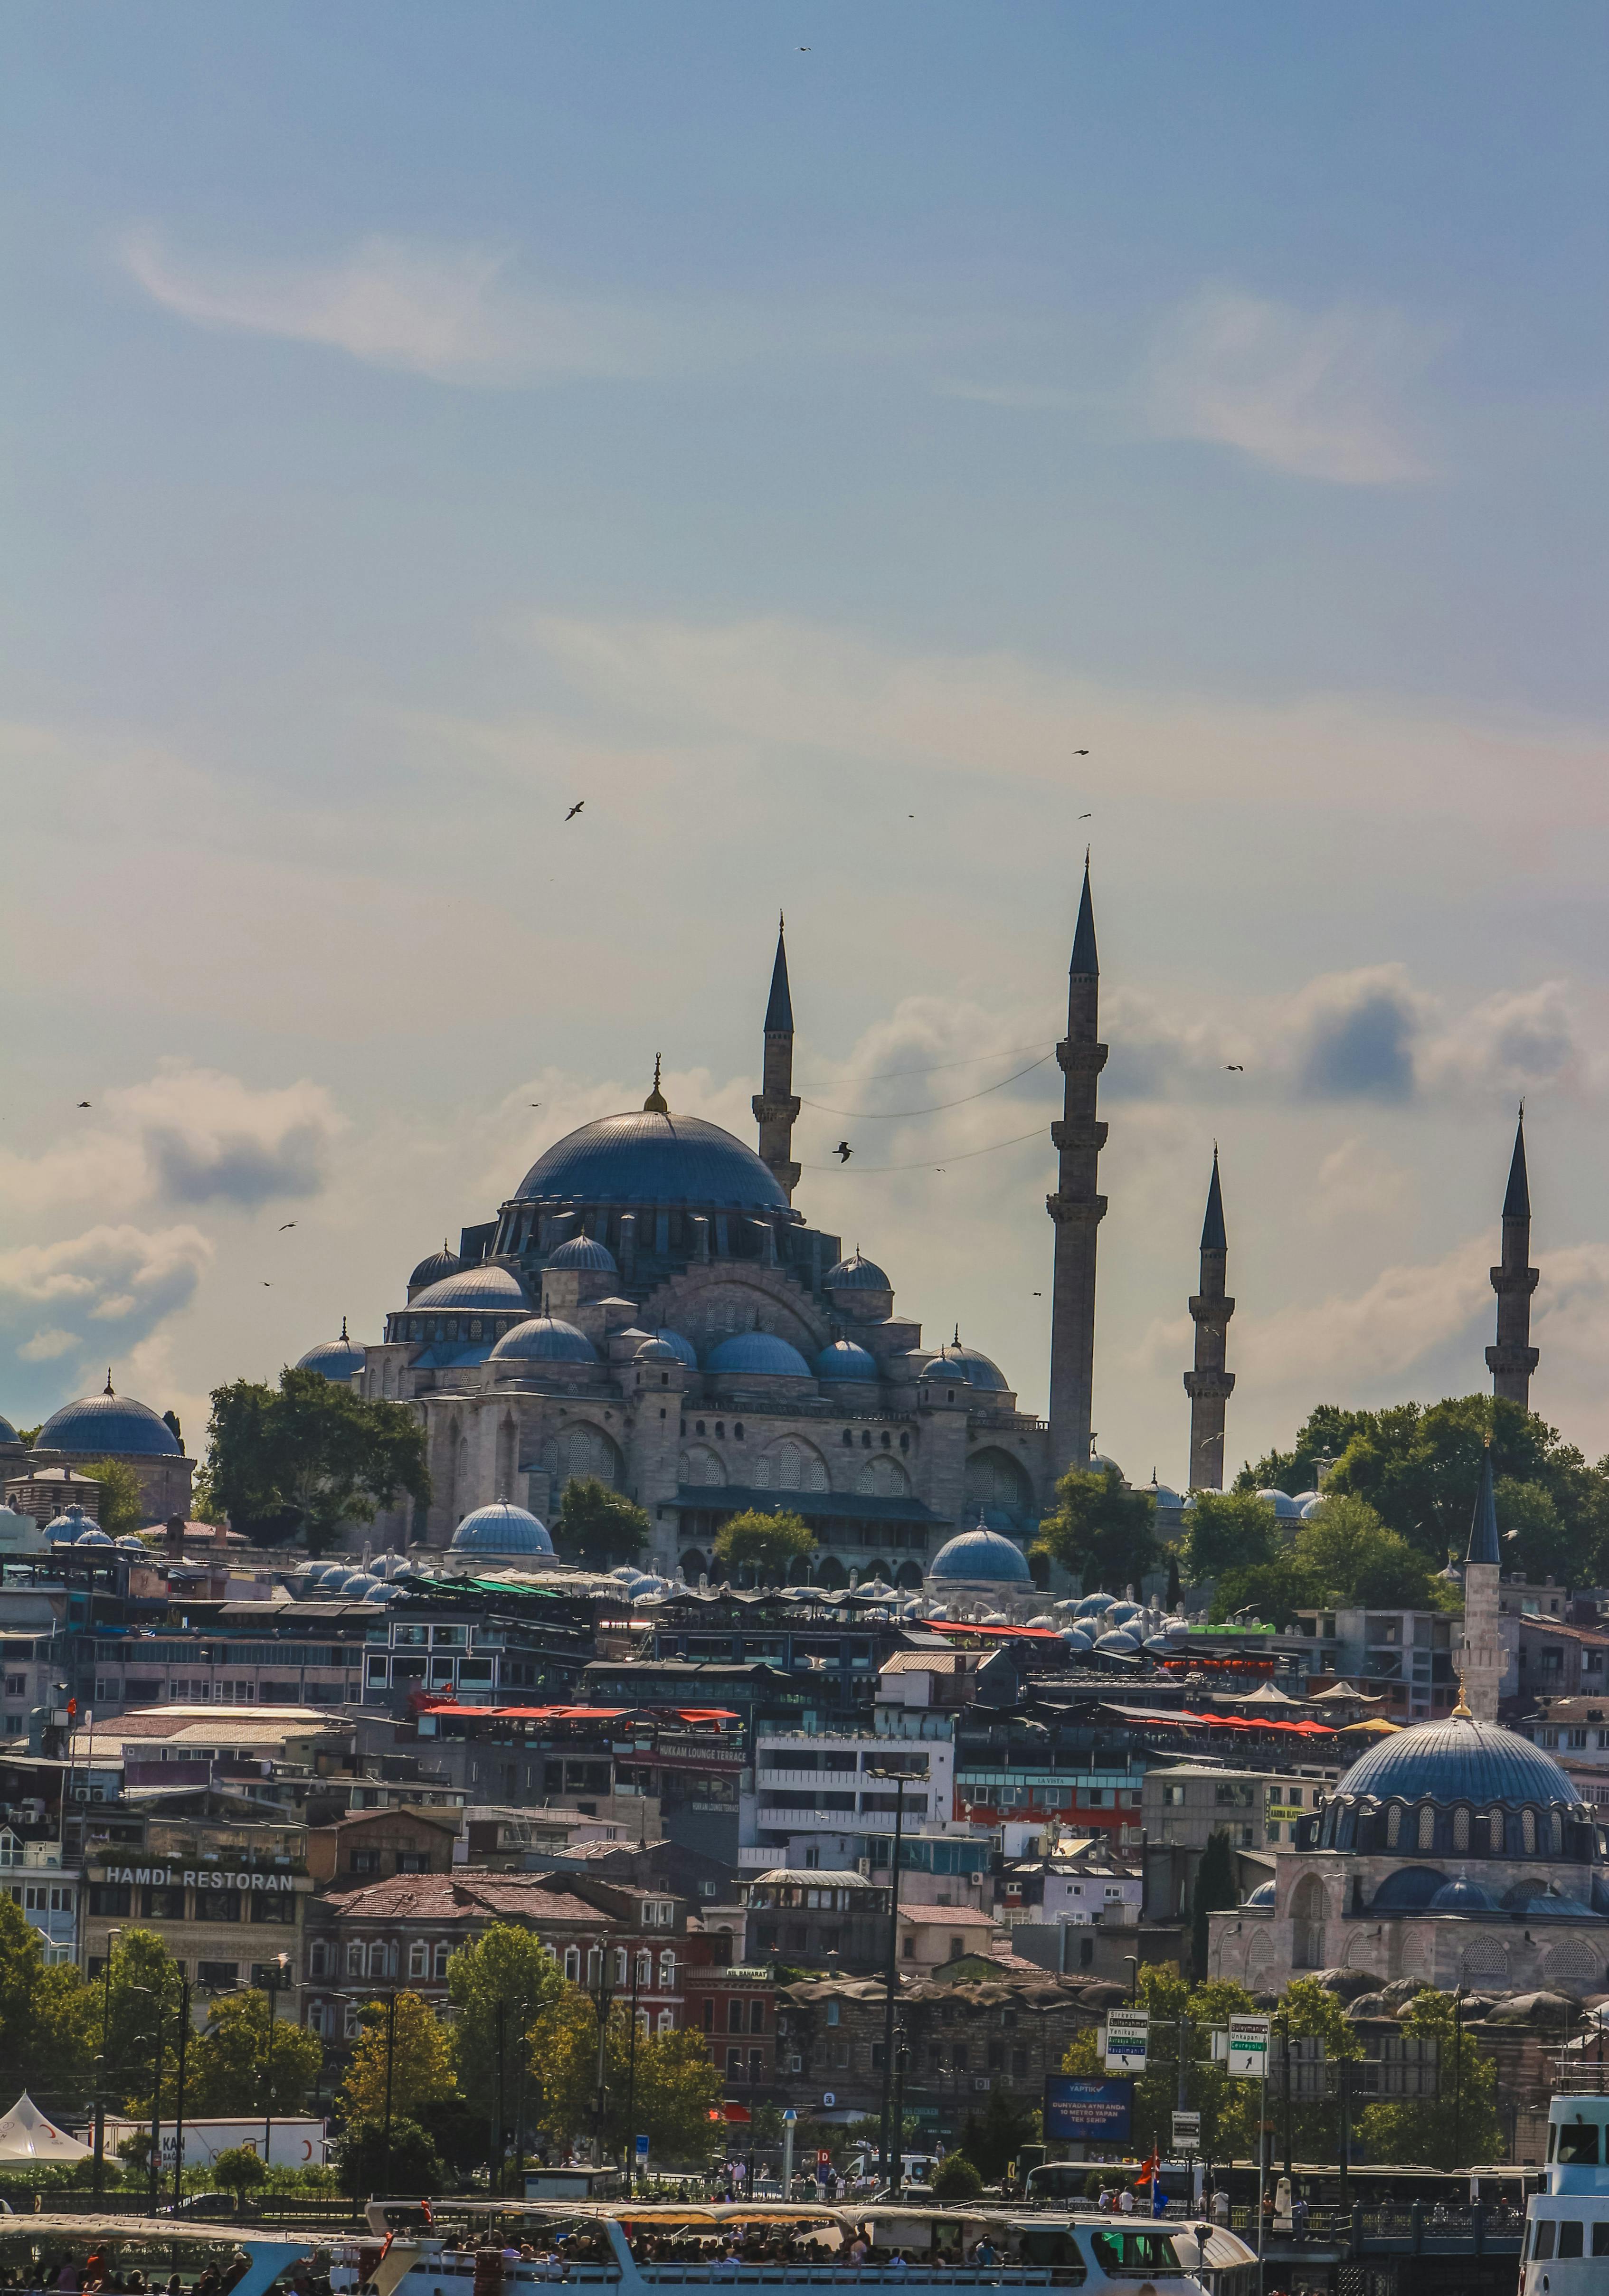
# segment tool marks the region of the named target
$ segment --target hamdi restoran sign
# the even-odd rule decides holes
[[[107,1866],[103,1878],[107,1884],[134,1884],[156,1887],[191,1887],[200,1890],[235,1890],[243,1893],[291,1893],[295,1888],[296,1877],[287,1873],[232,1872],[209,1867],[191,1869],[163,1866]]]

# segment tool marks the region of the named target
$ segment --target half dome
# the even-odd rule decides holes
[[[880,1375],[878,1365],[869,1351],[849,1340],[841,1339],[832,1343],[817,1356],[815,1367],[816,1376],[823,1382],[876,1381]]]
[[[529,1511],[504,1499],[478,1509],[464,1517],[455,1530],[449,1544],[449,1552],[479,1555],[551,1556],[554,1551],[551,1537],[542,1521]]]
[[[539,1156],[515,1191],[516,1201],[554,1204],[643,1205],[697,1208],[706,1206],[788,1213],[788,1196],[759,1156],[719,1127],[702,1119],[645,1109],[596,1119],[571,1132]]]
[[[490,1350],[489,1361],[518,1360],[593,1364],[599,1360],[594,1343],[579,1328],[560,1318],[542,1316],[530,1317],[505,1332]]]
[[[36,1445],[37,1449],[95,1456],[121,1455],[181,1456],[181,1446],[162,1417],[144,1403],[115,1394],[109,1378],[104,1392],[66,1404],[44,1423]]]
[[[532,1304],[520,1280],[510,1268],[494,1262],[473,1265],[428,1286],[408,1302],[410,1312],[435,1312],[448,1310],[493,1312],[529,1311]]]
[[[930,1580],[994,1584],[1009,1582],[1031,1585],[1031,1577],[1023,1551],[1004,1535],[981,1528],[962,1532],[941,1546],[927,1569]]]
[[[822,1279],[823,1288],[829,1292],[858,1290],[891,1292],[893,1287],[883,1270],[862,1255],[858,1249],[829,1269]]]
[[[798,1349],[776,1335],[759,1331],[734,1333],[712,1347],[706,1359],[705,1368],[711,1375],[729,1375],[810,1378],[810,1367]]]
[[[551,1270],[571,1270],[614,1275],[619,1272],[615,1258],[603,1243],[585,1235],[578,1235],[560,1245],[548,1256],[545,1266]]]

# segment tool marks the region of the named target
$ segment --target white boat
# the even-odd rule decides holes
[[[308,2232],[257,2226],[238,2227],[177,2217],[144,2218],[91,2213],[75,2215],[37,2212],[0,2217],[0,2261],[9,2266],[19,2261],[19,2249],[29,2251],[29,2259],[48,2262],[70,2256],[80,2262],[95,2251],[122,2265],[139,2264],[150,2286],[160,2284],[182,2260],[191,2276],[206,2262],[226,2263],[243,2252],[247,2267],[231,2287],[230,2296],[263,2296],[293,2266],[308,2256],[316,2240]]]
[[[1018,2214],[1006,2210],[816,2207],[776,2203],[642,2205],[623,2202],[500,2210],[505,2225],[517,2217],[528,2256],[501,2252],[433,2221],[427,2228],[398,2207],[372,2203],[369,2221],[385,2243],[332,2243],[332,2262],[361,2296],[550,2296],[554,2283],[604,2285],[620,2296],[656,2296],[660,2289],[704,2286],[815,2290],[888,2286],[922,2296],[956,2290],[1078,2288],[1093,2296],[1255,2296],[1256,2253],[1235,2234],[1204,2222],[1179,2222],[1083,2212]]]
[[[1609,2287],[1609,2095],[1564,2093],[1555,2095],[1549,2107],[1546,2159],[1547,2188],[1530,2200],[1522,2258],[1521,2296],[1602,2296]]]

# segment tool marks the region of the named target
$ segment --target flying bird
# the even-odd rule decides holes
[[[1234,1072],[1244,1073],[1244,1064],[1236,1063],[1225,1063],[1227,1072]]]
[[[532,1110],[539,1109],[542,1103],[530,1103],[529,1105]]]
[[[293,1219],[282,1224],[279,1232],[285,1232],[294,1228],[298,1223]]]
[[[1043,1296],[1042,1292],[1038,1291],[1035,1291],[1031,1295],[1035,1298],[1039,1298]]]
[[[81,1109],[86,1109],[91,1107],[92,1103],[86,1100],[81,1102],[77,1105]]]
[[[1074,750],[1073,754],[1078,757],[1087,757],[1089,753],[1088,749],[1079,749]]]
[[[273,1288],[268,1280],[264,1279],[262,1283],[262,1288]]]
[[[577,816],[584,808],[585,800],[580,800],[574,804],[565,816],[566,823]]]
[[[853,1152],[852,1149],[846,1140],[841,1140],[833,1152],[838,1156],[841,1163],[847,1163]]]
[[[1083,820],[1087,820],[1092,817],[1092,812],[1086,812],[1080,815],[1079,819]]]

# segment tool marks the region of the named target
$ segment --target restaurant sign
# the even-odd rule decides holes
[[[108,1866],[102,1878],[110,1884],[134,1884],[156,1887],[192,1887],[201,1890],[236,1890],[243,1893],[291,1892],[295,1889],[295,1877],[289,1873],[232,1872],[209,1867],[192,1869],[166,1865],[148,1866]]]

